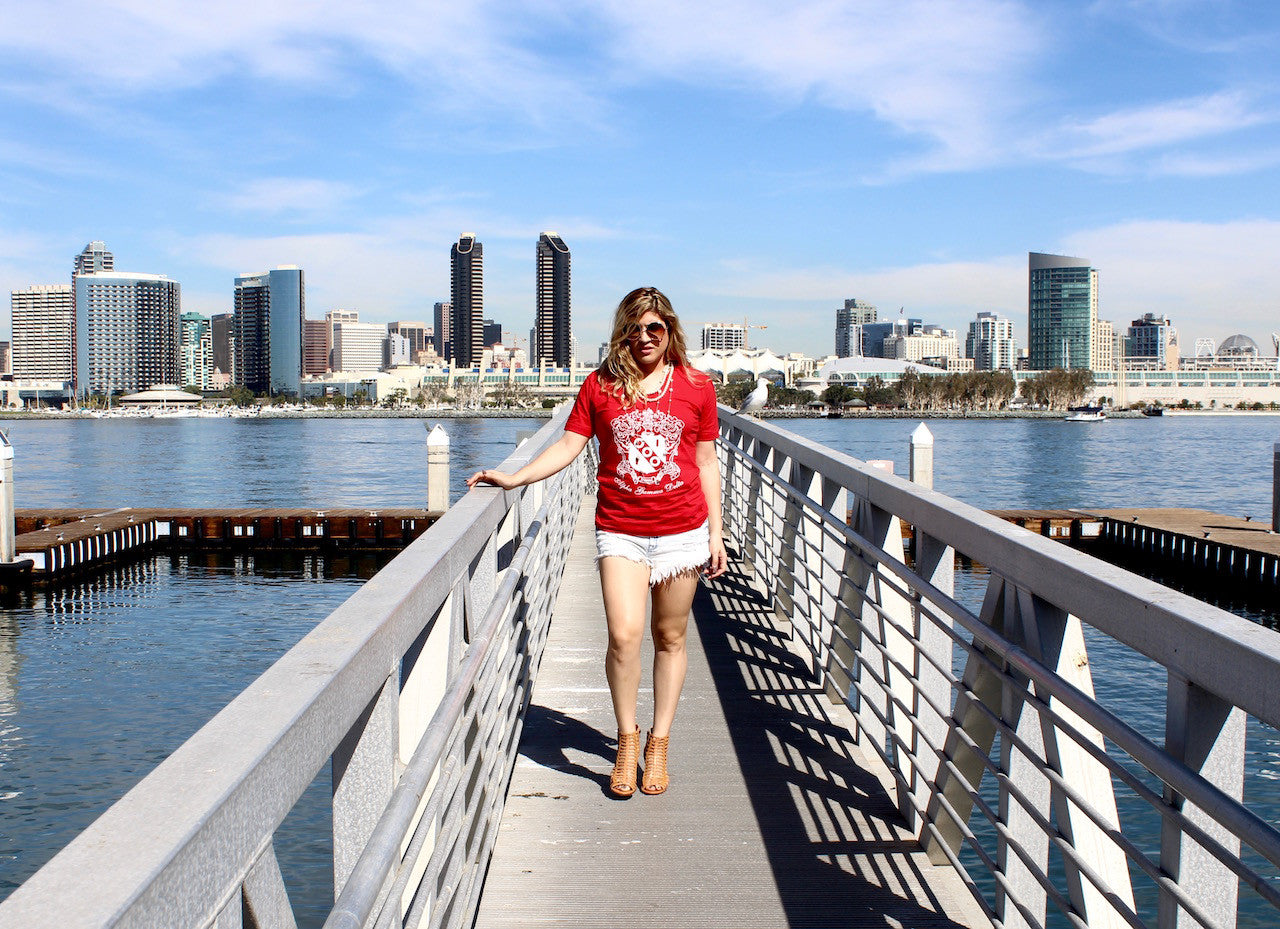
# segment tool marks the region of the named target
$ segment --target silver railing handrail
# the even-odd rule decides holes
[[[1280,869],[1280,831],[1243,804],[1245,713],[1274,727],[1280,722],[1280,635],[1266,629],[778,428],[721,410],[726,535],[741,551],[781,618],[790,623],[831,695],[853,710],[859,740],[885,762],[897,785],[899,805],[936,861],[951,861],[989,915],[1006,926],[1043,926],[1051,903],[1072,926],[1234,926],[1238,882],[1280,910],[1280,887],[1240,854],[1242,842]],[[1082,624],[1137,651],[1164,669],[1167,725],[1162,746],[1094,699]],[[953,599],[955,555],[985,566],[991,576],[982,610],[976,613]],[[1156,835],[1135,838],[1118,820],[1113,781],[1122,784],[1156,816]],[[1135,904],[1129,863],[1150,881],[1149,893]],[[914,564],[906,563],[901,524],[914,531]],[[1066,866],[1048,866],[1051,845]],[[953,671],[953,652],[965,657],[962,671]],[[988,772],[995,786],[981,788]]]
[[[592,457],[586,454],[552,480],[508,493],[489,487],[467,495],[0,905],[0,927],[239,926],[242,909],[260,928],[295,925],[273,846],[274,831],[332,757],[335,888],[342,893],[372,838],[389,841],[378,824],[404,772],[437,767],[427,805],[449,817],[429,845],[416,841],[418,855],[430,856],[440,870],[433,875],[465,892],[430,914],[434,925],[464,925],[475,902],[517,746],[515,735],[527,703],[579,506],[591,475]],[[514,471],[560,437],[568,405],[501,465]],[[441,731],[457,707],[470,705],[462,719],[484,722],[480,734]],[[420,889],[412,901],[421,919],[426,898]],[[407,862],[421,883],[421,862]],[[456,776],[464,768],[477,774],[473,781]]]

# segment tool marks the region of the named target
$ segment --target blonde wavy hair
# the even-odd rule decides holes
[[[650,312],[656,313],[667,327],[667,342],[664,358],[666,362],[683,369],[698,384],[702,375],[689,367],[684,332],[668,298],[655,287],[640,287],[625,296],[616,309],[607,357],[599,367],[604,388],[618,398],[625,408],[633,405],[642,392],[640,385],[644,375],[635,360],[630,348],[630,335],[640,318]]]

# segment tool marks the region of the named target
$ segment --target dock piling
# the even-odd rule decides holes
[[[442,512],[448,509],[449,500],[450,443],[449,436],[438,422],[431,430],[427,438],[428,480],[428,510],[434,512]]]
[[[0,562],[7,563],[13,562],[15,557],[15,520],[13,486],[13,449],[6,435],[0,432]]]
[[[910,435],[910,480],[928,489],[933,489],[934,437],[925,424],[921,423]]]
[[[1273,451],[1273,492],[1272,521],[1271,528],[1273,532],[1280,532],[1280,443],[1275,443]]]

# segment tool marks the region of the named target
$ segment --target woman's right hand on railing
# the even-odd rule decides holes
[[[466,483],[469,489],[474,487],[478,483],[485,483],[500,487],[506,491],[520,486],[513,476],[497,470],[486,469],[477,472],[467,479]]]

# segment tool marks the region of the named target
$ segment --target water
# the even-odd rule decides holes
[[[302,558],[160,557],[0,610],[0,899],[29,875],[350,594],[378,565]],[[426,431],[421,420],[155,420],[13,421],[3,424],[14,446],[17,506],[421,506],[426,498]],[[1171,417],[1074,425],[1050,420],[933,420],[936,489],[983,508],[1178,506],[1270,518],[1272,444],[1280,439],[1280,417]],[[302,926],[319,925],[329,897],[327,771],[322,772],[278,835],[277,848]],[[1137,718],[1158,735],[1163,729],[1162,681],[1142,659],[1091,641],[1099,698]],[[897,473],[907,474],[908,437],[919,421],[842,419],[780,421],[783,428],[856,457],[894,459]],[[520,434],[538,429],[544,420],[444,420],[452,441],[452,496],[461,496],[465,476],[510,454]],[[1255,810],[1280,823],[1280,745],[1273,732],[1250,722],[1248,763]],[[956,579],[975,608],[986,579],[978,575]],[[1241,925],[1266,925],[1247,913]]]

